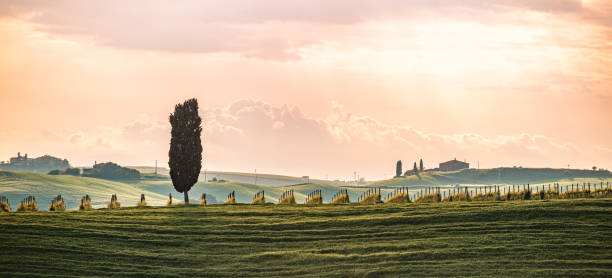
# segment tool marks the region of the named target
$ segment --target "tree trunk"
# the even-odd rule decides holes
[[[184,191],[184,202],[185,204],[189,204],[188,193],[188,191]]]

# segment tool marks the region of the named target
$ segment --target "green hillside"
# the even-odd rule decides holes
[[[222,171],[208,171],[202,170],[200,176],[200,181],[208,181],[214,178],[231,182],[249,183],[253,183],[257,182],[257,184],[272,187],[276,187],[293,185],[307,183],[325,184],[341,186],[345,185],[345,182],[316,179],[309,179],[301,177],[297,177],[282,175],[259,173],[226,172]],[[148,174],[149,173],[154,173],[156,167],[144,166],[128,166],[128,168],[136,169],[142,173]],[[169,168],[159,167],[157,169],[158,174],[169,176]]]
[[[147,194],[147,198],[150,202],[162,204],[165,203],[166,197],[152,192],[143,192],[138,182],[128,183],[129,182],[112,181],[101,179],[63,175],[51,175],[21,172],[12,172],[0,171],[0,194],[9,197],[11,208],[16,208],[18,202],[25,197],[29,195],[35,196],[40,209],[46,210],[52,198],[60,194],[64,197],[68,209],[74,209],[78,206],[78,202],[84,194],[88,194],[92,199],[92,203],[94,207],[103,207],[110,198],[111,193],[119,195],[119,201],[127,205],[135,205],[139,199],[141,193]]]
[[[379,181],[368,184],[368,186],[401,186],[424,185],[453,185],[457,184],[464,185],[499,184],[538,184],[558,182],[570,183],[574,182],[591,182],[612,181],[612,173],[608,171],[579,170],[575,169],[530,168],[495,168],[493,169],[464,169],[459,171],[447,172],[422,172],[417,175],[402,177]]]
[[[15,208],[20,200],[29,195],[36,196],[40,210],[46,210],[52,198],[59,194],[63,196],[69,210],[76,208],[81,197],[87,193],[92,197],[94,207],[104,207],[112,194],[117,194],[120,203],[124,206],[135,206],[139,199],[141,194],[145,194],[149,205],[158,206],[165,205],[169,193],[176,201],[183,202],[183,194],[176,191],[172,185],[172,181],[162,175],[145,174],[141,180],[133,181],[113,181],[101,179],[63,175],[58,176],[21,172],[12,172],[0,171],[0,194],[9,198],[11,207]],[[456,172],[440,173],[424,173],[419,177],[413,176],[398,178],[372,183],[367,186],[360,186],[344,187],[327,184],[304,184],[289,186],[273,187],[240,182],[204,182],[202,178],[189,192],[190,202],[198,202],[202,194],[206,192],[209,203],[224,203],[228,192],[236,191],[236,200],[240,203],[251,203],[254,194],[260,191],[265,192],[267,202],[277,203],[281,194],[286,190],[293,189],[297,203],[304,203],[307,195],[316,189],[322,190],[324,202],[330,202],[333,195],[343,188],[347,189],[351,200],[356,201],[359,195],[371,187],[380,187],[384,197],[396,187],[403,186],[408,187],[411,196],[426,187],[444,185],[442,189],[454,188],[454,184],[475,188],[485,184],[491,184],[491,174],[495,170],[476,170],[471,169]],[[547,170],[530,174],[523,170],[513,175],[526,174],[528,178],[515,177],[514,180],[525,180],[532,185],[542,184],[533,181],[540,181],[553,179],[564,184],[589,182],[596,183],[612,181],[612,178],[602,179],[586,175],[589,171],[572,173],[571,178],[560,179],[554,176],[545,176]],[[503,171],[501,172],[508,176],[513,172]]]
[[[183,202],[183,194],[174,190],[171,180],[165,179],[152,179],[148,176],[138,181],[112,181],[101,179],[64,175],[50,175],[21,172],[12,172],[0,171],[0,194],[9,198],[11,207],[15,208],[20,200],[29,195],[35,196],[41,210],[46,210],[51,199],[59,194],[63,196],[69,210],[76,208],[81,197],[87,193],[92,197],[94,207],[104,207],[112,194],[117,194],[120,203],[124,206],[135,206],[139,199],[141,194],[145,194],[148,204],[158,206],[165,205],[169,192],[176,201]],[[237,202],[244,203],[251,203],[254,194],[260,191],[265,191],[267,202],[276,203],[281,194],[292,187],[271,187],[246,183],[232,182],[207,182],[199,181],[189,192],[190,202],[198,202],[202,193],[206,193],[210,203],[224,202],[229,192],[235,191]],[[331,199],[332,195],[341,188],[333,185],[323,185],[307,184],[293,187],[297,202],[304,202],[307,194],[315,189],[322,189],[325,197]],[[354,199],[366,189],[362,188],[350,188],[349,192]]]
[[[490,277],[612,277],[612,203],[610,199],[586,200],[570,200],[417,204],[285,206],[235,205],[161,207],[157,208],[107,210],[0,214],[0,238],[3,254],[0,258],[0,277],[60,276],[65,277],[87,276],[158,277],[411,277],[485,276]]]

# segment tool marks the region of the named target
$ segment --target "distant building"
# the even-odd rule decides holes
[[[27,166],[30,164],[26,153],[25,156],[21,156],[20,152],[18,152],[18,156],[16,157],[10,158],[10,160],[9,164],[12,166]]]
[[[455,171],[469,168],[469,163],[464,162],[456,160],[456,158],[450,161],[439,163],[439,170],[442,171]]]

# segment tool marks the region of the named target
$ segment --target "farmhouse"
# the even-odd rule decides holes
[[[18,152],[18,156],[16,157],[10,158],[10,163],[8,163],[12,166],[28,166],[30,163],[31,159],[28,159],[28,157],[26,153],[25,156],[21,156],[20,152]]]
[[[469,168],[469,163],[464,162],[456,160],[456,157],[455,159],[445,162],[440,163],[439,166],[439,170],[442,171],[455,171]]]

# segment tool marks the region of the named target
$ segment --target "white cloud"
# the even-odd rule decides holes
[[[427,18],[450,20],[454,19],[492,23],[507,20],[523,23],[520,15],[531,12],[589,22],[608,27],[612,26],[609,15],[612,10],[612,5],[595,1],[588,6],[577,0],[501,0],[489,1],[469,0],[465,1],[451,0],[444,1],[418,0],[406,1],[386,0],[373,2],[349,0],[333,1],[291,1],[281,0],[259,1],[182,1],[176,4],[164,1],[58,1],[0,1],[0,15],[16,17],[33,23],[42,32],[64,37],[77,36],[85,37],[87,41],[123,48],[180,52],[215,53],[223,52],[238,53],[242,56],[284,61],[301,59],[298,49],[310,45],[328,42],[346,34],[346,30],[339,30],[334,27],[357,25],[365,22],[385,20],[409,20]],[[510,17],[499,16],[506,13],[518,14]]]
[[[211,146],[225,146],[222,150],[211,147],[206,150],[208,166],[217,169],[247,170],[252,168],[265,169],[281,169],[285,173],[298,174],[307,171],[315,171],[322,176],[328,171],[334,173],[349,173],[354,169],[373,175],[379,174],[397,159],[415,160],[420,157],[424,158],[427,166],[435,166],[439,162],[456,157],[473,163],[479,159],[483,166],[513,165],[534,166],[557,166],[566,165],[566,161],[587,160],[593,152],[543,135],[529,134],[502,135],[491,137],[471,133],[461,134],[439,134],[423,132],[408,126],[389,125],[366,116],[350,114],[343,110],[341,105],[336,104],[333,113],[324,119],[314,118],[302,113],[298,108],[285,106],[277,107],[260,101],[240,100],[222,109],[206,110],[205,142]],[[227,130],[241,130],[240,137],[232,133],[225,132],[219,127],[223,127]],[[278,128],[279,123],[283,123],[282,128]]]

